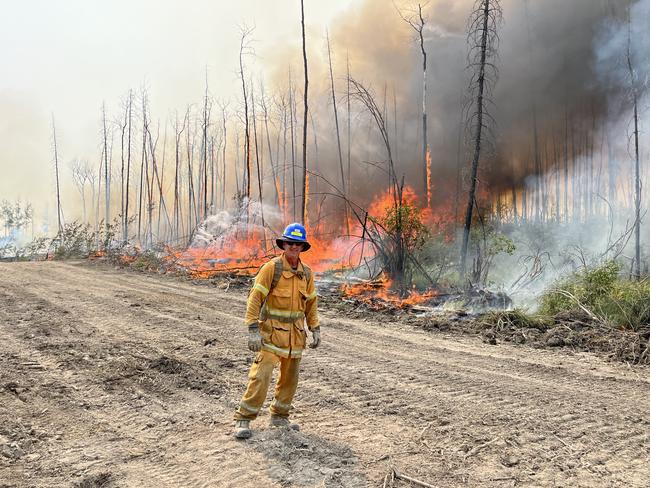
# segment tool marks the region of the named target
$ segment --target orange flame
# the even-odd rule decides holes
[[[423,293],[412,291],[405,297],[400,296],[397,292],[391,290],[392,282],[384,277],[380,280],[370,282],[354,284],[346,284],[342,285],[342,290],[345,295],[363,303],[375,309],[385,308],[388,306],[403,308],[426,302],[439,294],[434,290],[429,290]]]
[[[255,274],[261,266],[275,254],[279,254],[274,238],[268,239],[265,230],[260,227],[251,226],[244,230],[234,225],[231,231],[215,239],[206,246],[183,249],[168,249],[167,264],[169,268],[184,271],[194,278],[208,278],[225,273],[251,276]],[[360,238],[363,233],[362,223],[350,221],[351,236],[339,235],[341,229],[329,227],[328,231],[317,234],[309,230],[311,249],[300,257],[317,273],[342,271],[358,266],[363,258],[371,258],[373,250],[369,245],[362,246]],[[388,306],[403,307],[425,302],[439,294],[434,289],[420,294],[412,290],[406,297],[391,289],[392,283],[386,279],[380,281],[343,285],[343,292],[347,295],[377,308]],[[395,190],[391,188],[376,196],[368,207],[369,216],[379,220],[384,219],[396,204]],[[430,228],[448,223],[453,214],[451,210],[433,212],[430,207],[419,210],[422,221]],[[419,209],[417,194],[411,187],[405,187],[402,192],[402,202]],[[284,192],[279,195],[285,206],[282,210],[288,214],[288,194]]]

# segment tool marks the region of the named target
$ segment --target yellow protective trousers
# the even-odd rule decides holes
[[[265,400],[275,367],[279,364],[280,370],[275,389],[275,395],[270,407],[271,415],[288,418],[291,405],[298,383],[300,357],[294,358],[285,358],[263,349],[256,356],[248,375],[249,380],[247,388],[235,413],[235,420],[255,420]]]

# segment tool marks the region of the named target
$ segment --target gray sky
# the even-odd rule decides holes
[[[109,115],[117,115],[121,97],[131,88],[138,89],[145,83],[148,88],[153,116],[165,118],[174,108],[182,111],[187,104],[201,99],[207,66],[211,94],[226,98],[240,89],[236,78],[240,24],[255,25],[254,37],[258,59],[249,64],[263,65],[265,56],[272,56],[274,47],[298,44],[300,40],[300,4],[298,0],[190,0],[183,2],[168,0],[20,0],[0,0],[0,63],[2,73],[0,83],[0,199],[14,200],[19,198],[33,202],[39,212],[48,200],[52,206],[54,192],[51,141],[51,115],[55,115],[60,156],[69,181],[68,162],[77,156],[94,162],[99,159],[100,123],[100,107],[105,100]],[[335,18],[361,2],[357,0],[305,0],[305,7],[309,32],[321,34]]]

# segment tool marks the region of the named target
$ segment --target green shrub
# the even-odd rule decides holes
[[[620,277],[621,268],[620,264],[611,261],[596,267],[581,271],[559,282],[555,286],[544,293],[541,298],[540,313],[552,316],[565,312],[588,312],[596,319],[608,325],[621,328],[636,330],[643,325],[650,324],[650,280],[634,281]]]

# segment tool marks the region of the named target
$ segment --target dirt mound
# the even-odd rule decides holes
[[[163,356],[150,362],[149,368],[168,374],[176,374],[180,373],[183,369],[183,364],[179,361],[175,359]]]

